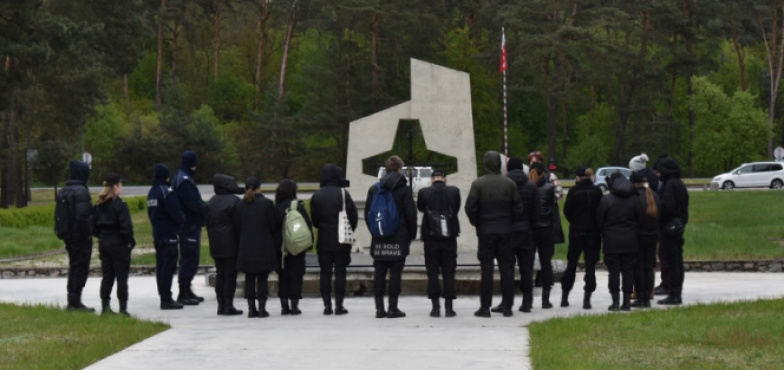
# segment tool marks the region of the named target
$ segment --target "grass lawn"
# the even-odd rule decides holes
[[[784,309],[784,299],[724,304],[701,305],[662,310],[637,311],[627,314],[613,314],[556,319],[530,324],[531,350],[532,363],[535,369],[758,369],[784,369],[784,321],[780,318]]]
[[[47,306],[20,306],[2,303],[0,307],[0,321],[2,325],[0,332],[0,369],[72,369],[83,368],[142,340],[168,329],[168,324],[148,322],[116,315],[106,316],[85,313],[65,311],[59,308]]]

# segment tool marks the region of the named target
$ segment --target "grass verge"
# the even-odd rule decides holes
[[[20,306],[4,303],[0,305],[0,320],[4,328],[0,331],[0,369],[70,369],[83,368],[142,340],[168,329],[168,324],[148,322],[116,315],[106,316],[66,311],[50,306]]]
[[[622,314],[556,319],[530,325],[531,351],[532,364],[535,369],[777,369],[784,368],[784,320],[779,319],[784,307],[784,299],[722,304],[701,305],[663,310],[654,310]]]

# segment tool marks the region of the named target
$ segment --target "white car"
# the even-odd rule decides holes
[[[756,162],[743,164],[739,167],[727,173],[719,175],[713,178],[710,186],[714,189],[720,189],[730,190],[736,188],[765,187],[769,187],[773,189],[781,189],[784,185],[784,165],[780,162]]]
[[[412,187],[413,193],[416,197],[419,189],[430,186],[430,180],[432,172],[432,167],[428,166],[413,166],[415,167],[404,166],[402,174],[407,178],[411,180],[408,185]],[[384,167],[379,167],[378,178],[380,180],[386,175],[386,171]]]
[[[619,172],[628,179],[630,176],[632,171],[628,168],[624,167],[601,167],[597,168],[594,176],[594,185],[599,187],[602,191],[604,193],[608,192],[608,188],[606,179],[614,173]]]

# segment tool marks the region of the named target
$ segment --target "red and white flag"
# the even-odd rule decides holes
[[[507,61],[506,45],[505,34],[504,30],[502,29],[501,51],[500,65],[500,69],[501,73],[506,71],[508,66]]]

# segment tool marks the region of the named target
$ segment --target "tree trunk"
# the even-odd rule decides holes
[[[784,59],[784,53],[782,49],[784,49],[784,22],[780,22],[779,10],[784,11],[784,5],[780,8],[775,8],[771,22],[771,39],[768,40],[766,32],[760,21],[758,23],[762,33],[767,59],[770,84],[769,118],[770,130],[772,131],[775,121],[775,110],[778,91]],[[772,157],[773,147],[773,139],[771,135],[768,145],[767,151],[768,157]],[[778,29],[781,25],[781,30]]]
[[[563,134],[562,139],[562,148],[561,157],[562,159],[567,157],[567,153],[569,143],[568,134],[568,130],[567,107],[568,103],[564,100],[561,105],[562,117]]]
[[[738,32],[736,23],[734,21],[730,21],[732,33],[731,38],[738,62],[740,78],[741,86],[742,91],[747,91],[748,88],[747,83],[746,73],[745,58],[745,48],[741,45],[740,45]]]
[[[266,21],[269,15],[268,8],[264,0],[262,0],[262,4],[258,4],[258,40],[255,71],[254,86],[255,90],[254,103],[254,110],[258,110],[260,105],[261,89],[261,79],[263,63],[263,51],[266,26]]]
[[[289,16],[288,25],[285,37],[285,41],[283,47],[279,87],[279,92],[278,97],[282,100],[284,95],[288,54],[289,54],[290,46],[292,40],[295,27],[297,20],[297,7],[300,1],[301,0],[294,0],[291,12]]]
[[[214,82],[217,84],[219,76],[220,60],[220,50],[221,46],[220,31],[220,9],[219,5],[217,1],[214,2],[215,10],[214,28],[215,36],[214,64]]]
[[[163,66],[163,56],[164,34],[164,17],[166,9],[166,0],[161,0],[161,4],[160,11],[158,29],[158,41],[157,58],[156,81],[156,107],[160,108],[162,104],[162,88]]]
[[[170,76],[174,76],[176,72],[177,66],[177,62],[179,47],[179,38],[180,32],[179,25],[179,21],[175,21],[171,30],[172,35],[171,38],[171,44],[172,50],[171,61],[170,66],[171,64],[170,73],[169,71]]]
[[[123,91],[125,103],[126,113],[126,115],[130,115],[132,112],[129,89],[129,80],[128,73],[124,73],[123,76]]]

